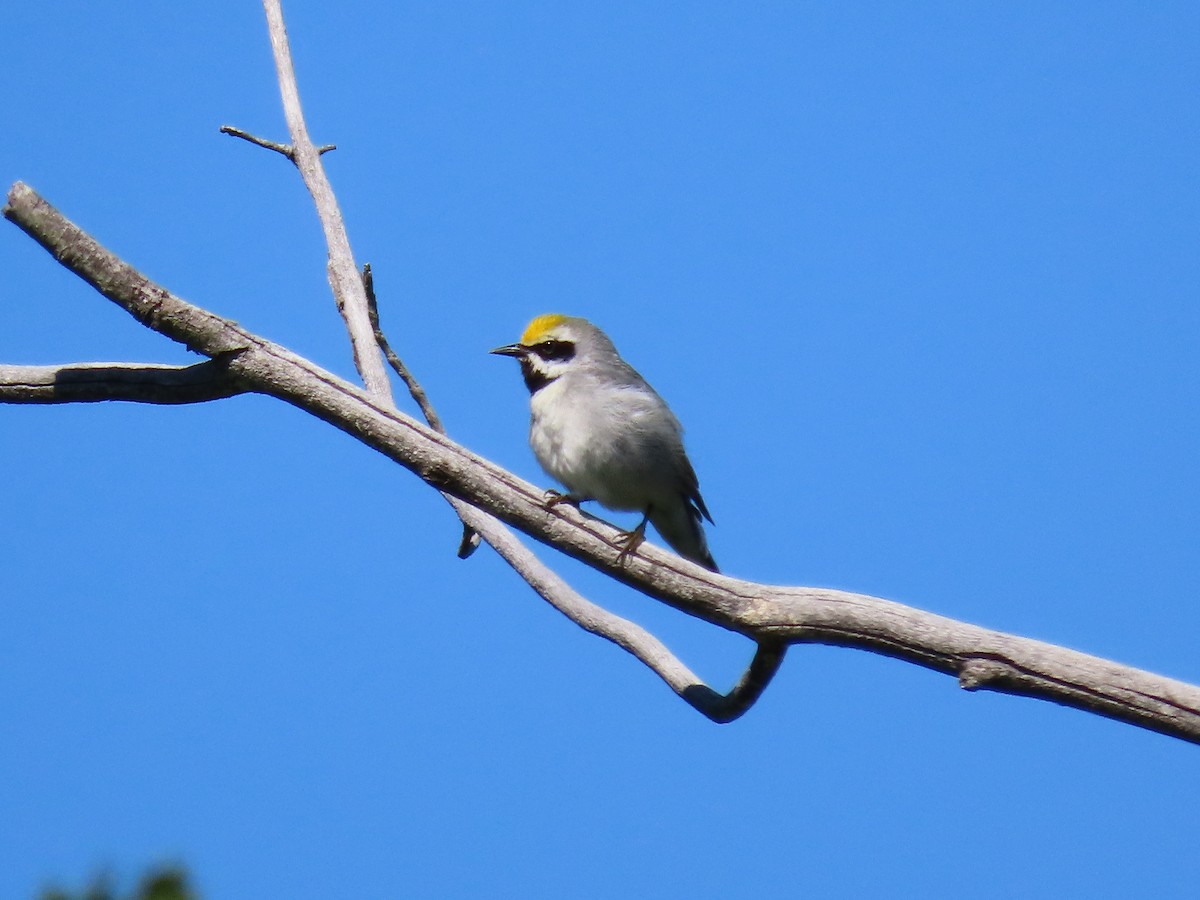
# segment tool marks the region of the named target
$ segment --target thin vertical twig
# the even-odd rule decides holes
[[[393,399],[390,382],[374,337],[367,310],[367,302],[339,207],[323,167],[320,149],[310,140],[304,118],[280,2],[276,0],[263,0],[276,67],[285,116],[291,137],[291,156],[314,200],[328,247],[328,276],[340,312],[347,326],[356,366],[369,393],[390,403]]]
[[[374,288],[373,272],[370,264],[364,264],[361,277],[367,300],[369,317],[376,342],[389,364],[405,385],[431,428],[440,433],[446,434],[446,430],[422,386],[392,348],[382,329],[379,318],[377,298]],[[467,522],[463,509],[464,504],[447,496],[448,500],[458,513],[463,529],[457,553],[459,559],[466,559],[476,551],[480,544],[480,533]]]
[[[390,345],[380,325],[377,299],[374,288],[373,272],[369,263],[364,265],[361,276],[366,298],[369,319],[375,340],[393,370],[405,385],[430,427],[439,432],[445,434],[445,429],[425,391]]]

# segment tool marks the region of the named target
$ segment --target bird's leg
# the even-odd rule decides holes
[[[621,548],[617,560],[622,566],[629,556],[634,554],[645,538],[645,532],[650,512],[648,507],[640,523],[632,530],[623,533],[614,540],[614,545]]]
[[[549,489],[543,494],[544,508],[548,510],[552,509],[556,506],[565,503],[572,506],[578,510],[581,503],[587,501],[591,498],[571,493],[561,493],[553,489]]]

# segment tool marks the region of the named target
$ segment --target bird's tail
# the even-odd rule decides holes
[[[701,521],[700,511],[693,503],[681,497],[681,502],[663,508],[653,507],[649,512],[649,520],[667,544],[680,555],[714,572],[720,571],[709,550]]]

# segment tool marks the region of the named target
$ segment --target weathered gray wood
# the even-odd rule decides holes
[[[391,385],[368,318],[365,291],[355,264],[341,213],[321,159],[322,154],[331,147],[317,147],[310,139],[304,117],[281,6],[278,0],[263,0],[285,116],[291,137],[289,158],[295,163],[314,201],[329,251],[327,267],[328,278],[341,314],[346,324],[356,366],[370,394],[391,402]]]
[[[458,498],[541,541],[687,613],[761,641],[757,675],[772,672],[772,648],[793,643],[817,643],[866,649],[957,676],[962,686],[1041,698],[1200,743],[1200,688],[1061,647],[985,629],[886,600],[842,591],[761,585],[712,573],[649,545],[622,563],[613,544],[617,529],[564,505],[546,509],[541,490],[379,401],[371,395],[281,347],[170,293],[113,256],[20,182],[11,190],[4,213],[67,267],[149,327],[223,363],[234,386],[280,398],[332,424],[404,466],[437,489]],[[743,680],[751,689],[756,676],[754,665]],[[672,687],[686,683],[686,675],[678,672]]]
[[[83,363],[49,366],[21,366],[0,364],[0,402],[43,404],[121,400],[159,404],[186,404],[222,399],[244,392],[229,377],[224,366],[219,362],[208,360],[189,366],[146,365],[129,363]]]

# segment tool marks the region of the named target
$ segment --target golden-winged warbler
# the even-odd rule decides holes
[[[516,358],[531,396],[530,444],[541,468],[567,488],[567,494],[549,493],[548,505],[594,500],[613,510],[642,512],[642,522],[622,539],[622,556],[633,552],[642,539],[647,520],[679,555],[717,572],[702,529],[701,517],[712,520],[698,490],[698,479],[684,449],[680,424],[663,400],[635,370],[619,356],[612,342],[598,327],[581,318],[552,314],[535,317],[517,343],[497,348],[492,353]]]

